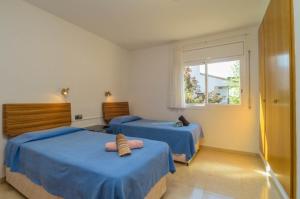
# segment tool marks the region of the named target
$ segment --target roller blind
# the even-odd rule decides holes
[[[242,42],[237,42],[219,45],[208,46],[195,48],[191,49],[185,49],[183,52],[183,62],[205,61],[205,60],[214,59],[220,59],[233,57],[242,56],[244,55],[244,42],[240,41]]]

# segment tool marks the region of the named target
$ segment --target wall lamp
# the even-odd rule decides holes
[[[61,94],[65,97],[67,97],[69,94],[70,89],[68,88],[62,88],[61,90]]]
[[[112,95],[113,94],[109,91],[105,91],[105,97],[108,97]]]

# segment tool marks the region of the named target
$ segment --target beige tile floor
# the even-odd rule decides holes
[[[280,199],[280,197],[273,185],[269,180],[265,173],[261,162],[258,157],[237,154],[233,153],[216,151],[207,149],[202,149],[193,161],[189,167],[181,164],[176,165],[177,169],[176,173],[168,176],[168,190],[163,199]],[[0,184],[0,199],[23,199],[24,197],[6,183]]]
[[[163,199],[280,199],[281,197],[264,171],[263,164],[259,158],[255,156],[219,151],[208,149],[201,149],[189,167],[183,165],[177,164],[177,171],[175,175],[168,176],[168,191]]]

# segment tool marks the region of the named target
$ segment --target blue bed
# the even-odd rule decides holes
[[[185,154],[186,161],[188,161],[192,158],[196,151],[195,146],[198,142],[203,136],[202,128],[197,124],[193,123],[188,126],[180,127],[176,127],[175,122],[163,121],[151,120],[143,119],[137,116],[122,116],[114,118],[110,122],[107,131],[114,134],[121,133],[125,134],[127,136],[138,137],[143,138],[165,142],[169,145],[171,149],[173,154]]]
[[[27,133],[14,138],[8,141],[5,150],[5,164],[13,172],[17,172],[26,176],[34,183],[42,186],[45,190],[54,195],[60,196],[67,199],[94,199],[98,198],[113,199],[137,199],[144,198],[153,186],[164,176],[170,172],[175,172],[175,168],[169,148],[167,144],[160,142],[144,139],[144,148],[133,151],[132,155],[120,158],[116,152],[105,152],[104,145],[106,142],[115,140],[115,136],[107,134],[91,132],[83,129],[71,127],[65,127],[38,132]]]

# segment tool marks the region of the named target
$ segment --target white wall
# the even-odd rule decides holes
[[[295,66],[296,72],[296,105],[296,134],[297,142],[296,140],[297,146],[297,193],[298,199],[300,196],[300,129],[300,80],[300,68],[299,70],[300,62],[300,1],[298,0],[294,0],[294,11],[295,17],[294,15],[295,25],[295,41],[296,53],[295,51],[296,58],[296,68]]]
[[[197,109],[187,109],[182,112],[190,120],[201,124],[204,130],[205,138],[204,145],[221,148],[255,153],[259,153],[259,134],[258,127],[259,123],[258,100],[258,50],[257,27],[244,30],[221,34],[204,38],[200,38],[200,40],[208,40],[249,33],[249,45],[252,52],[251,78],[252,96],[252,110],[247,109],[247,102],[244,101],[244,106],[238,108],[220,107]],[[182,113],[180,111],[173,111],[167,108],[168,92],[168,88],[169,66],[172,60],[172,44],[139,50],[132,52],[132,64],[130,70],[130,78],[129,82],[130,94],[130,104],[133,114],[137,114],[147,118],[174,120]],[[244,88],[246,92],[248,90]]]
[[[82,113],[84,117],[94,119],[73,123],[79,126],[100,123],[101,107],[101,102],[105,101],[104,90],[110,90],[116,100],[127,100],[127,73],[129,61],[129,53],[114,44],[50,14],[21,0],[0,0],[0,7],[0,104],[6,103],[25,102],[60,102],[64,101],[60,94],[61,87],[70,87],[70,95],[68,99],[72,104],[72,114],[78,113]],[[6,140],[0,133],[0,159],[1,163],[3,159],[3,151]],[[0,117],[0,129],[2,129],[2,114]],[[0,177],[2,177],[3,173],[1,168]]]

